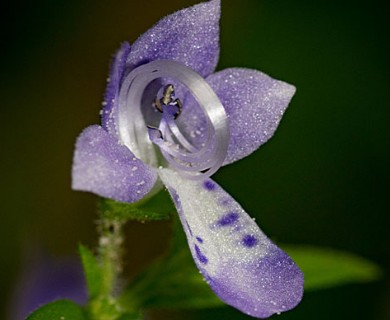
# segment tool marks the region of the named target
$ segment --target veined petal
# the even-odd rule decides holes
[[[124,42],[121,47],[117,52],[114,57],[111,66],[109,76],[107,80],[108,81],[104,97],[103,106],[101,113],[101,117],[102,127],[112,135],[118,136],[116,125],[116,114],[118,107],[118,98],[120,87],[125,70],[126,66],[126,59],[130,52],[131,48],[129,42]]]
[[[274,133],[291,99],[295,92],[295,87],[282,81],[276,80],[261,72],[255,70],[238,68],[229,68],[211,75],[206,79],[218,96],[224,106],[229,119],[230,131],[230,142],[227,157],[224,164],[231,163],[249,155],[267,141]]]
[[[127,61],[127,65],[131,69],[142,64],[155,60],[162,59],[167,59],[181,62],[196,71],[204,77],[212,73],[216,66],[219,55],[219,30],[220,8],[220,0],[210,0],[176,12],[160,20],[157,24],[142,35],[137,39],[133,46]]]
[[[251,316],[263,318],[294,308],[301,300],[303,292],[303,274],[290,257],[269,240],[255,223],[234,199],[212,180],[201,182],[186,180],[177,173],[169,169],[159,169],[159,176],[167,187],[174,201],[186,234],[192,255],[199,269],[208,283],[217,295],[226,303]]]
[[[155,171],[134,156],[130,150],[125,146],[119,144],[116,138],[108,133],[100,126],[95,125],[86,128],[77,139],[72,171],[72,186],[73,190],[89,191],[104,197],[113,199],[119,201],[132,203],[141,199],[150,191],[156,181],[157,175]]]

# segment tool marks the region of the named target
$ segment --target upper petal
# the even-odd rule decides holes
[[[181,62],[196,71],[204,77],[212,73],[216,66],[219,55],[219,30],[220,8],[220,0],[210,0],[176,12],[162,19],[153,27],[139,37],[133,45],[132,50],[127,61],[127,65],[131,68],[150,61],[161,59],[169,59]]]
[[[168,169],[160,169],[159,175],[173,198],[186,234],[192,255],[199,269],[208,283],[221,300],[249,315],[262,318],[268,317],[275,313],[286,311],[294,307],[300,302],[303,292],[303,274],[289,256],[269,240],[238,203],[212,180],[200,182],[184,179],[177,173]]]
[[[157,176],[155,171],[134,156],[130,150],[125,146],[119,144],[116,138],[108,133],[100,126],[95,125],[86,128],[77,139],[72,171],[72,188],[76,190],[89,191],[101,196],[119,201],[132,203],[141,199],[150,191],[156,180]]]
[[[229,119],[230,133],[230,141],[227,155],[224,164],[231,163],[244,157],[250,154],[272,137],[291,99],[295,92],[295,87],[282,81],[276,80],[261,72],[255,70],[238,68],[229,68],[211,75],[206,79],[218,96],[224,106]]]
[[[101,113],[101,117],[102,127],[111,134],[115,136],[118,136],[116,125],[116,113],[118,109],[118,98],[120,87],[125,70],[126,66],[126,60],[131,48],[129,43],[125,42],[117,52],[113,58],[109,74],[108,81],[104,97],[103,106]]]

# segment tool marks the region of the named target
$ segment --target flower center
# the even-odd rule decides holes
[[[195,179],[203,179],[217,171],[225,160],[230,136],[226,112],[216,94],[208,84],[199,74],[182,64],[171,60],[156,60],[141,66],[131,71],[125,78],[121,87],[119,98],[118,129],[121,140],[138,158],[151,165],[156,167],[158,162],[153,145],[157,145],[166,161],[183,175]],[[151,89],[157,78],[166,81],[167,78],[179,83],[187,89],[186,95],[191,93],[197,102],[197,106],[190,106],[200,108],[204,115],[206,132],[204,141],[200,144],[188,139],[188,128],[181,127],[177,120],[180,116],[183,109],[187,107],[180,98],[176,97],[174,85],[170,83],[159,90],[160,95]],[[151,112],[160,115],[159,119],[153,123],[152,119],[156,115],[150,116]]]

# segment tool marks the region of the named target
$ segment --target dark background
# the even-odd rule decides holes
[[[264,231],[278,242],[327,246],[349,251],[373,260],[386,269],[389,265],[389,225],[385,220],[388,204],[389,158],[389,102],[389,35],[384,1],[354,1],[222,0],[221,53],[219,69],[235,66],[254,68],[296,85],[297,92],[274,138],[253,155],[219,171],[214,178],[240,202],[249,213],[255,217]],[[36,248],[43,248],[48,255],[59,256],[75,254],[79,241],[91,246],[96,242],[95,225],[95,196],[70,190],[70,171],[74,141],[82,128],[99,121],[99,111],[110,57],[123,40],[133,41],[164,15],[198,2],[172,0],[58,1],[38,0],[2,8],[0,113],[1,155],[1,203],[0,238],[1,242],[0,301],[6,306],[23,263]],[[294,311],[281,315],[278,319],[390,319],[390,295],[387,274],[383,280],[372,284],[353,285],[307,293],[303,302]],[[156,254],[164,250],[169,232],[169,222],[147,224],[133,224],[128,228],[130,273],[140,270]],[[174,312],[158,310],[159,318],[174,319],[250,319],[227,307],[209,310]]]

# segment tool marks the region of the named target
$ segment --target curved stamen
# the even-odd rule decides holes
[[[217,171],[222,164],[226,156],[230,136],[226,113],[218,97],[204,79],[193,70],[180,63],[169,60],[156,60],[141,66],[131,71],[124,79],[119,95],[118,126],[118,131],[122,142],[131,149],[136,156],[145,162],[153,166],[157,166],[157,158],[153,147],[153,143],[160,147],[161,152],[167,161],[183,175],[196,179],[203,179]],[[199,147],[193,146],[174,121],[180,114],[182,106],[179,99],[172,101],[174,87],[165,86],[163,99],[155,100],[165,104],[169,102],[178,103],[179,113],[171,117],[162,116],[160,123],[158,128],[150,127],[148,128],[141,110],[141,101],[147,86],[154,80],[160,78],[171,78],[183,84],[192,94],[197,101],[205,116],[207,125],[207,140]],[[164,106],[156,105],[159,111],[164,113]]]

